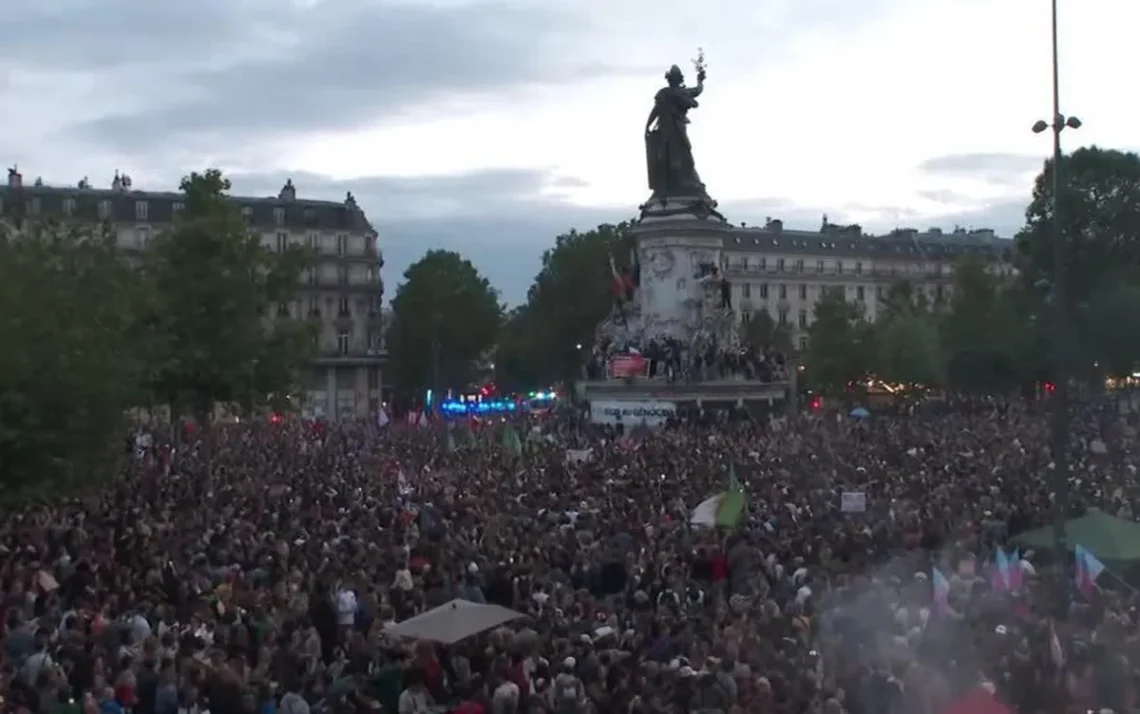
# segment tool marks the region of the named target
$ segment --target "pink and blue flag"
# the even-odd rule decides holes
[[[1091,594],[1095,589],[1096,580],[1105,569],[1104,564],[1092,553],[1078,544],[1075,549],[1076,565],[1076,584],[1081,593],[1087,596]]]
[[[992,587],[995,592],[1001,592],[1007,590],[1012,590],[1010,579],[1010,563],[1006,554],[1002,548],[998,547],[995,554],[995,561],[993,571],[991,574],[991,583]]]
[[[950,586],[949,582],[943,573],[937,568],[933,568],[932,575],[934,611],[940,615],[946,615],[949,611],[949,600]]]
[[[1019,549],[1015,549],[1009,559],[1009,569],[1007,575],[1007,580],[1010,591],[1015,592],[1020,590],[1023,584],[1023,580],[1024,572],[1021,563],[1021,558]]]

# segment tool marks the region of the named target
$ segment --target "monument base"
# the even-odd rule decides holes
[[[683,383],[670,383],[664,379],[639,378],[634,380],[601,380],[579,381],[576,386],[579,398],[591,405],[592,413],[629,414],[628,421],[636,422],[639,414],[666,414],[693,407],[709,409],[744,408],[757,413],[769,413],[793,407],[795,381],[773,382],[734,380]]]
[[[705,221],[725,223],[726,219],[717,210],[717,202],[705,195],[692,195],[690,196],[664,197],[654,196],[639,207],[640,215],[639,223],[650,223],[666,220],[684,220]]]

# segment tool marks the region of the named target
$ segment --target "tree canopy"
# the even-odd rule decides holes
[[[604,224],[585,232],[572,231],[556,238],[554,247],[543,252],[541,269],[528,292],[527,302],[514,311],[505,325],[496,364],[500,382],[522,387],[576,378],[580,372],[582,361],[581,351],[592,344],[598,324],[609,315],[613,304],[611,258],[619,269],[629,267],[633,260],[634,242],[628,222],[616,225]]]
[[[479,364],[490,357],[500,330],[502,311],[496,292],[470,261],[451,251],[433,250],[408,268],[392,302],[392,318],[388,333],[389,367],[394,383],[409,393],[426,388],[463,388],[474,378]]]
[[[277,253],[264,245],[259,234],[251,233],[238,207],[228,200],[229,181],[216,168],[187,176],[181,183],[185,208],[172,229],[155,238],[146,256],[145,274],[148,285],[143,321],[150,362],[149,382],[159,402],[193,409],[198,414],[208,413],[216,403],[237,403],[251,406],[266,403],[297,384],[300,369],[313,357],[314,327],[305,322],[272,320],[278,305],[287,304],[298,292],[301,273],[312,257],[307,249],[296,246]]]
[[[8,491],[22,492],[31,487],[55,488],[76,485],[105,474],[121,451],[121,438],[127,408],[139,398],[140,356],[133,341],[134,306],[142,293],[138,275],[127,266],[116,249],[113,234],[93,227],[83,231],[55,224],[28,224],[17,231],[0,223],[0,484]]]
[[[803,362],[808,383],[821,392],[834,395],[844,392],[849,384],[862,379],[868,375],[873,365],[874,353],[872,326],[865,318],[862,306],[847,300],[843,289],[826,290],[814,306],[814,319],[808,330],[808,346]]]

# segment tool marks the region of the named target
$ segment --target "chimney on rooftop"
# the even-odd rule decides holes
[[[8,186],[11,188],[22,188],[22,174],[18,171],[18,167],[14,166],[8,170]]]

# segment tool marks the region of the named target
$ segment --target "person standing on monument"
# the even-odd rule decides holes
[[[699,106],[697,98],[702,93],[705,75],[702,56],[695,63],[697,67],[697,86],[689,88],[684,85],[684,75],[678,66],[673,65],[665,75],[668,85],[657,92],[654,105],[647,120],[645,135],[649,186],[655,198],[680,197],[705,198],[707,194],[695,168],[691,144],[687,133],[688,111]]]

